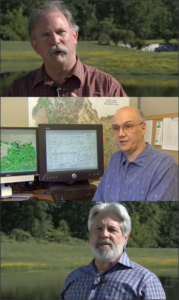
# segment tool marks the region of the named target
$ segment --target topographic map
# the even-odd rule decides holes
[[[118,149],[114,141],[114,138],[109,129],[111,128],[111,120],[116,111],[121,107],[129,105],[129,98],[122,98],[118,97],[108,98],[92,98],[82,97],[78,98],[72,97],[40,97],[38,98],[28,98],[29,110],[29,126],[33,126],[37,127],[39,123],[40,124],[102,124],[103,126],[104,159],[104,168],[106,169],[110,158],[113,153],[118,150]]]

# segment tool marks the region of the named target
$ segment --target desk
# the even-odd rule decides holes
[[[21,196],[16,198],[10,197],[3,199],[0,200],[2,201],[23,201],[28,200],[26,201],[30,200],[25,197],[23,199],[23,195],[25,196],[27,195],[29,197],[37,197],[39,201],[41,200],[45,200],[54,201],[54,200],[52,195],[45,195],[44,192],[48,190],[40,189],[38,189],[33,192],[29,192],[31,191],[27,192],[27,191],[22,193],[19,193],[17,194]],[[16,195],[15,192],[14,195]]]
[[[22,198],[24,193],[25,197],[26,195],[30,197],[35,197],[39,199],[35,200],[36,201],[55,201],[52,195],[47,195],[43,193],[47,191],[47,189],[38,189],[33,192],[28,192],[20,193],[20,197],[19,198],[15,198],[11,197],[9,198],[1,199],[1,201],[6,202],[11,201],[15,202],[13,201],[30,201],[32,200],[25,198],[27,197]],[[86,199],[80,200],[65,200],[68,201],[91,201],[92,199],[87,198],[89,199],[84,200]],[[61,201],[63,201],[62,199]],[[33,200],[32,201],[33,203]]]
[[[32,201],[26,197],[22,198],[24,194],[24,196],[32,197],[36,197],[37,199],[35,200],[34,198],[34,201],[55,201],[52,195],[50,195],[44,193],[48,191],[47,186],[46,186],[42,188],[34,189],[34,191],[30,191],[18,192],[18,195],[20,195],[20,197],[12,198],[14,197],[8,197],[0,200],[4,202],[11,201]],[[97,179],[89,180],[90,185],[94,188],[95,186],[97,189],[97,185],[99,184],[101,178]],[[89,199],[77,200],[65,200],[68,201],[90,201],[93,199],[87,198]],[[14,192],[14,196],[16,195]],[[62,199],[61,201],[63,201]]]

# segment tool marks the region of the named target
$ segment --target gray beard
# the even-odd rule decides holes
[[[60,55],[56,56],[56,61],[58,62],[62,62],[63,61],[63,57],[59,54]]]
[[[114,260],[121,255],[124,248],[125,243],[124,239],[119,246],[115,247],[114,245],[110,240],[111,245],[110,248],[106,248],[102,246],[98,246],[94,245],[91,244],[91,239],[90,241],[90,246],[95,257],[96,258],[99,260],[106,262],[110,262]]]

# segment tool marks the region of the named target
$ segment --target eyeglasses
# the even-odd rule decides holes
[[[131,132],[133,131],[133,127],[136,126],[143,124],[143,122],[141,122],[141,123],[133,125],[131,124],[126,124],[121,126],[113,125],[111,129],[110,127],[110,129],[114,135],[120,134],[119,133],[120,129],[122,128],[123,131],[127,133]]]

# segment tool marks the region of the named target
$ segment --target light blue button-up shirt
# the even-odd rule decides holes
[[[94,264],[94,259],[88,266],[81,267],[75,270],[68,276],[64,285],[61,292],[61,299],[75,299],[82,300],[93,299],[97,300],[114,299],[130,300],[141,299],[166,299],[165,293],[158,277],[154,274],[148,270],[137,264],[129,260],[126,252],[125,251],[116,263],[101,275],[99,275],[97,270]]]
[[[113,154],[111,158],[108,166],[94,196],[93,201],[146,201],[144,200],[153,201],[158,201],[162,200],[169,201],[175,201],[179,200],[178,195],[178,166],[173,156],[172,156],[167,153],[153,149],[148,142],[146,146],[143,150],[133,162],[129,162],[126,156],[122,151],[118,151]]]

